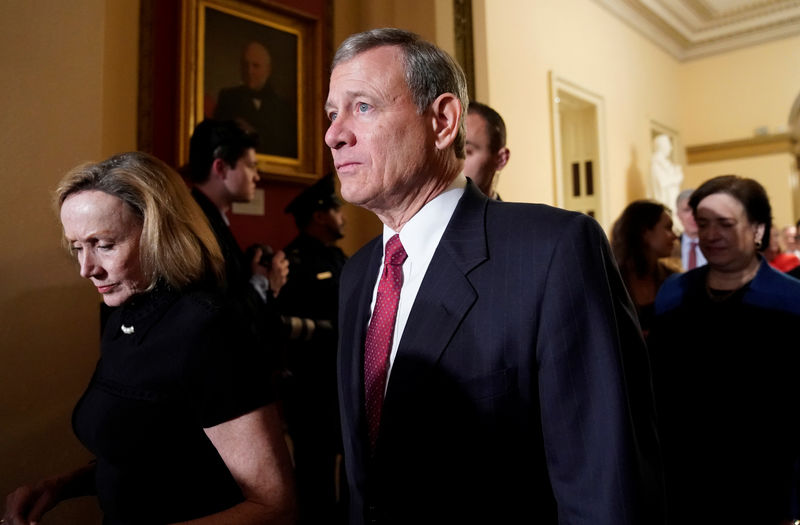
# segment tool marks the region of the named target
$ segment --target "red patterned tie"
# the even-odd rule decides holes
[[[688,256],[688,266],[687,270],[693,270],[697,265],[697,256],[696,252],[697,246],[697,241],[690,241],[690,248]]]
[[[386,382],[394,329],[400,292],[403,282],[402,265],[406,259],[407,255],[399,239],[399,235],[395,234],[387,243],[385,249],[384,268],[378,288],[376,302],[366,335],[364,361],[366,410],[370,443],[373,452],[376,443]]]

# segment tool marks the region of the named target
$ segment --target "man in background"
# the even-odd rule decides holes
[[[674,253],[673,256],[680,259],[682,268],[687,271],[706,264],[707,261],[699,247],[698,236],[698,228],[691,208],[689,205],[689,199],[694,190],[692,189],[684,189],[678,195],[676,201],[676,213],[683,228],[683,232],[680,236],[678,245],[679,253]]]
[[[800,257],[800,245],[798,244],[797,233],[798,232],[796,224],[792,224],[782,228],[780,232],[781,241],[785,251],[794,255]]]
[[[270,53],[266,46],[259,42],[251,41],[244,46],[241,56],[241,70],[242,84],[238,86],[222,89],[219,95],[213,118],[221,120],[242,120],[257,131],[260,141],[257,151],[265,154],[296,158],[298,154],[297,117],[296,110],[276,93],[269,81],[272,71],[272,62]]]
[[[484,104],[472,100],[469,105],[466,121],[466,158],[464,162],[464,175],[470,178],[484,194],[491,198],[501,200],[495,189],[499,171],[504,168],[510,158],[510,150],[506,146],[506,128],[502,117],[492,108]]]
[[[235,202],[249,202],[254,198],[258,176],[255,148],[259,137],[233,121],[219,121],[207,119],[197,125],[190,140],[189,173],[193,196],[207,217],[225,258],[227,293],[232,303],[248,320],[253,331],[260,342],[275,353],[273,361],[277,370],[278,356],[277,348],[282,341],[283,330],[275,299],[286,281],[289,269],[288,262],[283,252],[277,252],[267,264],[262,259],[262,248],[255,249],[251,258],[246,257],[230,228],[230,223],[227,215]]]
[[[342,448],[337,396],[336,365],[339,282],[342,268],[347,258],[344,253],[335,243],[343,237],[344,218],[340,209],[341,203],[336,195],[332,173],[328,174],[299,194],[284,210],[294,216],[299,235],[284,248],[292,270],[279,298],[282,313],[291,323],[291,341],[287,346],[284,360],[286,369],[283,381],[284,412],[292,442],[300,525],[342,523],[343,516],[342,503],[337,495],[346,490],[341,463]]]

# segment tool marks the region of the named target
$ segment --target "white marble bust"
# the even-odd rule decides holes
[[[658,134],[654,139],[654,150],[651,162],[651,176],[653,192],[653,198],[662,203],[671,209],[674,216],[677,197],[680,191],[680,187],[683,180],[683,175],[682,168],[670,160],[669,155],[672,150],[672,144],[669,136],[662,134]]]

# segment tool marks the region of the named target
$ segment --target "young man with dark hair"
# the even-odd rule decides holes
[[[503,119],[493,108],[481,103],[473,101],[469,103],[466,119],[466,157],[463,170],[465,176],[470,178],[484,194],[491,198],[500,200],[495,188],[498,174],[506,165],[510,157],[510,151],[506,144],[506,128]]]

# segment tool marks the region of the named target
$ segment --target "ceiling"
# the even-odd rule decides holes
[[[690,60],[768,41],[800,34],[800,0],[594,0],[669,52],[680,61]]]

